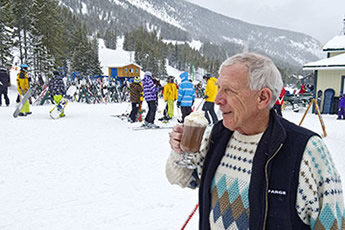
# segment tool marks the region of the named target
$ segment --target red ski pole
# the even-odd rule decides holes
[[[199,204],[197,204],[192,212],[189,216],[185,223],[182,227],[181,230],[184,230],[187,225],[191,219],[198,208]]]

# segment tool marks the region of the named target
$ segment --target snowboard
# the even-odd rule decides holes
[[[76,86],[73,85],[69,87],[66,93],[66,96],[61,99],[61,101],[50,110],[50,116],[52,119],[56,119],[61,118],[61,114],[63,113],[65,109],[68,104],[69,100],[68,98],[73,97],[77,89]]]
[[[32,88],[29,88],[28,90],[20,102],[16,107],[16,109],[13,114],[13,117],[16,118],[17,118],[20,112],[20,111],[24,105],[27,100],[28,100],[31,95]]]
[[[141,122],[142,122],[143,118],[142,120],[142,115],[144,111],[142,109],[142,101],[139,102],[138,115],[138,121]]]

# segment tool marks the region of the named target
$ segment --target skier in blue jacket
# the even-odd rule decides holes
[[[184,118],[192,112],[192,106],[194,102],[195,98],[195,90],[193,84],[188,79],[188,73],[186,72],[182,72],[184,73],[180,74],[181,82],[178,92],[177,107],[181,108],[182,118],[182,123],[184,122]]]

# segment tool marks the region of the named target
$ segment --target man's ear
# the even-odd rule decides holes
[[[272,96],[272,92],[271,90],[267,88],[264,88],[260,90],[258,94],[258,107],[259,109],[263,109],[267,108],[271,100]]]

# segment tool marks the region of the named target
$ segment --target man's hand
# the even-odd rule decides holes
[[[169,134],[170,139],[169,142],[170,145],[172,150],[176,152],[181,153],[183,152],[180,147],[180,144],[182,136],[183,130],[183,126],[181,125],[176,125],[173,129]]]
[[[177,107],[180,108],[180,106],[181,102],[177,101]]]
[[[206,95],[202,98],[207,99],[209,97]]]

